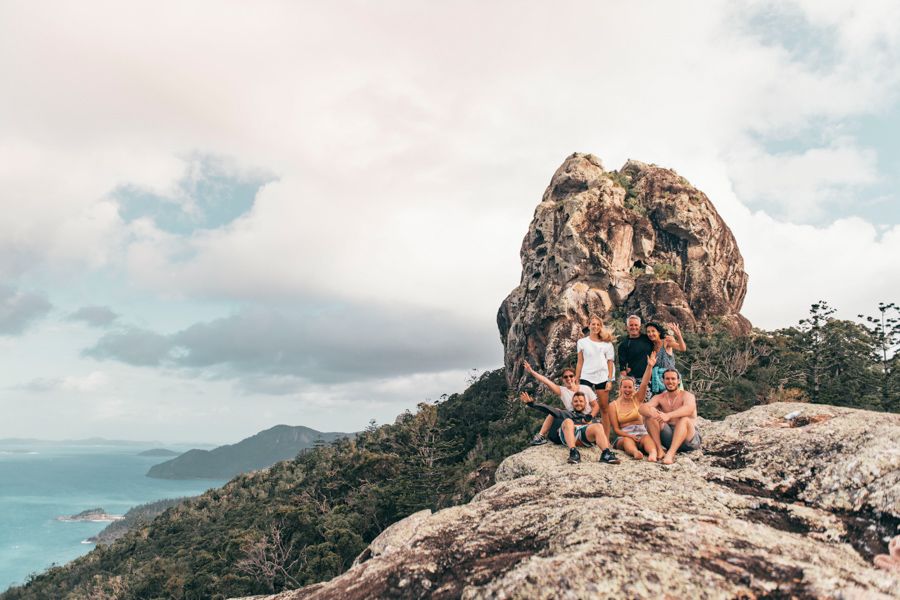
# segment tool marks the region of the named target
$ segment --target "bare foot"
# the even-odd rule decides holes
[[[639,451],[635,451],[635,452],[631,454],[632,458],[636,460],[640,460],[644,458],[644,455]]]
[[[889,555],[879,555],[874,557],[874,564],[878,567],[890,571],[900,573],[900,536],[895,536],[889,544]]]
[[[670,465],[674,463],[674,456],[667,453],[663,458],[662,461],[663,464]]]
[[[655,451],[649,453],[648,457],[648,461],[651,462],[657,462],[657,455]]]

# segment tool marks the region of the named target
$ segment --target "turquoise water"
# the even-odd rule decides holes
[[[72,445],[41,443],[0,444],[0,591],[25,581],[29,574],[42,571],[53,564],[62,564],[90,551],[94,546],[81,542],[103,529],[108,523],[78,522],[62,522],[55,519],[61,515],[71,515],[90,508],[101,507],[111,514],[122,514],[135,505],[165,498],[197,495],[209,488],[221,486],[225,481],[211,480],[176,481],[153,479],[143,476],[151,466],[168,459],[157,457],[142,457],[136,455],[149,447],[105,445]],[[175,451],[183,451],[189,448],[168,446]]]

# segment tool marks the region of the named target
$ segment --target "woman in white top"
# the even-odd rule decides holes
[[[564,369],[562,375],[562,385],[558,385],[548,378],[536,372],[527,361],[523,361],[523,365],[527,373],[533,376],[554,394],[559,396],[566,410],[573,410],[572,399],[575,393],[580,391],[585,395],[591,415],[596,416],[598,411],[597,397],[590,387],[578,384],[574,371],[570,368]],[[547,415],[540,431],[531,441],[531,445],[540,445],[548,442],[548,434],[556,434],[551,428],[553,421],[553,415]],[[561,443],[557,440],[551,440],[557,443]]]
[[[608,413],[609,403],[609,393],[614,375],[614,366],[615,354],[612,342],[612,334],[604,328],[602,320],[597,315],[591,315],[589,323],[589,335],[578,340],[576,347],[578,354],[575,376],[579,383],[593,388],[596,393],[600,408],[602,420],[605,432],[608,438],[610,430],[610,421]]]

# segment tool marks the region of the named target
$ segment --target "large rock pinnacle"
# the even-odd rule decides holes
[[[752,325],[739,312],[746,293],[748,277],[734,237],[707,197],[674,171],[630,160],[618,171],[608,172],[594,155],[576,153],[569,157],[555,173],[536,210],[520,251],[523,268],[521,282],[500,305],[497,321],[504,347],[507,377],[511,387],[519,387],[523,378],[522,359],[526,359],[545,372],[553,373],[573,362],[574,345],[593,312],[609,321],[613,313],[635,312],[647,320],[677,321],[686,331],[705,331],[722,327],[736,334],[748,333]]]

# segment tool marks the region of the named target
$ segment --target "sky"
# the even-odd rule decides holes
[[[743,314],[758,328],[794,325],[816,300],[826,299],[844,319],[875,312],[878,301],[898,301],[900,274],[900,3],[885,1],[534,2],[290,1],[0,2],[0,436],[54,439],[92,437],[229,444],[280,422],[330,431],[354,431],[464,388],[473,374],[503,364],[495,311],[520,279],[519,249],[538,201],[555,170],[571,152],[592,152],[612,171],[632,158],[674,169],[709,196],[737,238],[750,278]]]

